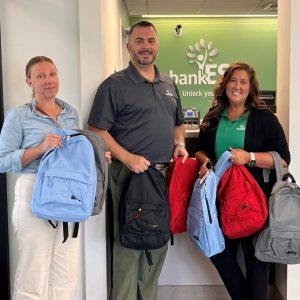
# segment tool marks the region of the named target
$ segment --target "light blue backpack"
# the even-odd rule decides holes
[[[32,197],[32,212],[38,217],[49,220],[50,224],[55,227],[52,221],[59,221],[64,222],[64,241],[68,238],[67,222],[76,222],[73,237],[76,237],[78,232],[78,223],[86,220],[92,213],[95,200],[97,180],[95,159],[93,146],[85,136],[73,130],[61,129],[56,129],[54,132],[62,136],[63,147],[56,149],[52,149],[45,153],[41,160],[38,171]]]
[[[228,150],[222,154],[222,155],[215,166],[215,171],[210,169],[204,177],[196,180],[188,210],[187,223],[187,229],[189,237],[193,243],[205,256],[210,257],[223,251],[225,247],[224,237],[218,221],[218,215],[216,207],[216,200],[217,186],[220,180],[220,179],[227,169],[232,164],[230,160],[231,154]]]

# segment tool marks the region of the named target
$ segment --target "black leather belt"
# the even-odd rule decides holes
[[[170,163],[169,162],[167,163],[153,163],[151,164],[154,168],[159,169],[164,169],[164,168],[169,166]],[[120,160],[112,159],[113,162],[116,162],[122,164],[122,162],[118,161]]]

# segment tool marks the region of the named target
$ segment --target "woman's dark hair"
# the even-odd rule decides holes
[[[31,58],[27,64],[26,67],[26,78],[30,78],[31,76],[31,68],[36,64],[42,62],[49,62],[53,64],[54,66],[54,62],[49,58],[44,56],[38,56]]]
[[[248,111],[254,108],[266,108],[265,103],[259,99],[259,84],[256,78],[256,73],[253,67],[246,63],[237,61],[230,64],[225,71],[224,74],[219,77],[214,88],[214,97],[213,101],[212,106],[206,116],[204,121],[201,125],[202,129],[209,127],[211,119],[212,119],[221,114],[222,111],[229,106],[229,100],[226,93],[227,84],[230,81],[234,71],[238,70],[242,70],[246,71],[249,77],[250,88],[248,96],[245,103],[245,111]]]

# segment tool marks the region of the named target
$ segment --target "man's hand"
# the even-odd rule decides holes
[[[183,157],[182,162],[183,163],[185,162],[189,155],[185,147],[186,146],[184,146],[180,144],[179,144],[175,146],[173,154],[173,160],[175,160],[178,156]]]
[[[129,153],[126,158],[122,161],[128,169],[134,172],[135,173],[141,173],[147,170],[149,167],[151,163],[146,159],[142,156],[137,155]]]

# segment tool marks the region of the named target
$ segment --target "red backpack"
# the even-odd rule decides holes
[[[267,200],[265,195],[260,187],[249,171],[242,165],[233,165],[229,167],[222,177],[218,187],[218,196],[220,204],[222,230],[225,235],[230,238],[241,238],[253,234],[263,228],[266,223],[268,215]]]
[[[182,158],[178,158],[169,166],[166,177],[169,188],[169,197],[171,213],[171,233],[181,233],[187,231],[187,212],[188,208],[194,185],[199,175],[200,164],[197,160],[192,158],[188,158],[183,164],[182,162]]]

